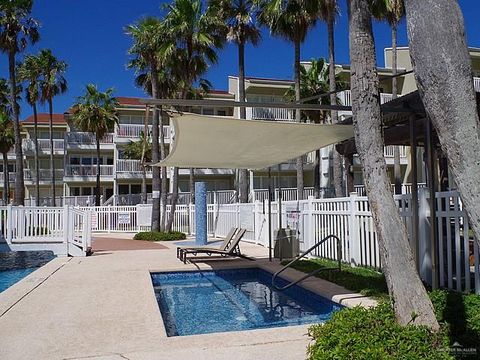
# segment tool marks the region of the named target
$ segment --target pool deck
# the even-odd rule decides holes
[[[246,331],[175,337],[167,338],[148,272],[228,268],[256,266],[272,272],[280,268],[277,262],[269,263],[266,249],[260,246],[241,242],[242,251],[249,256],[255,257],[256,261],[237,259],[221,259],[184,264],[176,259],[176,244],[163,242],[165,249],[105,250],[85,258],[57,258],[0,294],[0,360],[17,359],[100,359],[104,360],[213,359],[247,359],[251,360],[274,359],[304,359],[309,339],[307,335],[308,325]],[[375,305],[374,301],[317,278],[309,278],[301,286],[347,306],[361,305],[366,306]],[[289,268],[283,277],[292,280],[300,277],[304,274]],[[116,237],[126,239],[131,238],[132,234],[120,234]],[[113,235],[105,236],[113,241]]]

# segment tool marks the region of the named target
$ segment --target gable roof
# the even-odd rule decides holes
[[[47,113],[38,113],[37,118],[38,124],[49,124],[50,119],[50,115]],[[56,113],[57,114],[53,114],[52,119],[53,124],[65,124],[66,126],[66,120],[65,122],[64,114],[60,114]],[[34,122],[34,117],[35,116],[31,115],[21,122],[23,123],[22,124],[28,125],[32,124],[33,126]]]

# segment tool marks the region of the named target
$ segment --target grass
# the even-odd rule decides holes
[[[321,271],[315,276],[339,285],[351,290],[373,298],[379,300],[388,299],[388,291],[384,275],[381,273],[369,268],[359,267],[352,267],[347,264],[342,264],[342,271]],[[338,263],[334,261],[323,259],[313,259],[311,260],[302,260],[294,264],[293,268],[306,273],[322,268],[328,268],[337,267]],[[289,263],[285,261],[281,264]]]

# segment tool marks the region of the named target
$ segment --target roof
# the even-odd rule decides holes
[[[143,98],[137,97],[128,97],[118,96],[116,98],[120,105],[121,106],[139,106],[143,107],[146,105],[139,101]],[[208,92],[207,97],[209,94],[218,95],[233,95],[228,92],[229,91],[223,90],[213,89]]]
[[[50,115],[47,113],[39,113],[37,116],[37,120],[38,124],[49,124],[50,119]],[[66,120],[65,122],[64,114],[53,114],[53,118],[52,120],[53,124],[65,124],[66,126]],[[35,116],[31,115],[25,119],[22,123],[23,124],[29,125],[30,124],[34,124],[34,117]]]

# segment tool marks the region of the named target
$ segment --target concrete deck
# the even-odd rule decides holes
[[[101,359],[105,360],[128,359],[196,359],[303,359],[309,340],[307,334],[308,325],[269,329],[167,338],[148,272],[256,266],[272,271],[279,269],[279,264],[268,262],[266,249],[252,244],[242,243],[241,248],[248,256],[255,256],[259,260],[220,259],[204,262],[198,261],[185,265],[176,259],[174,243],[163,243],[167,249],[157,249],[126,251],[105,251],[86,258],[57,258],[0,294],[0,360],[19,359]],[[374,305],[373,301],[358,294],[354,294],[340,287],[317,278],[309,278],[302,285],[306,288],[348,306],[359,304],[366,306]],[[283,276],[289,279],[298,278],[304,274],[290,269]]]

